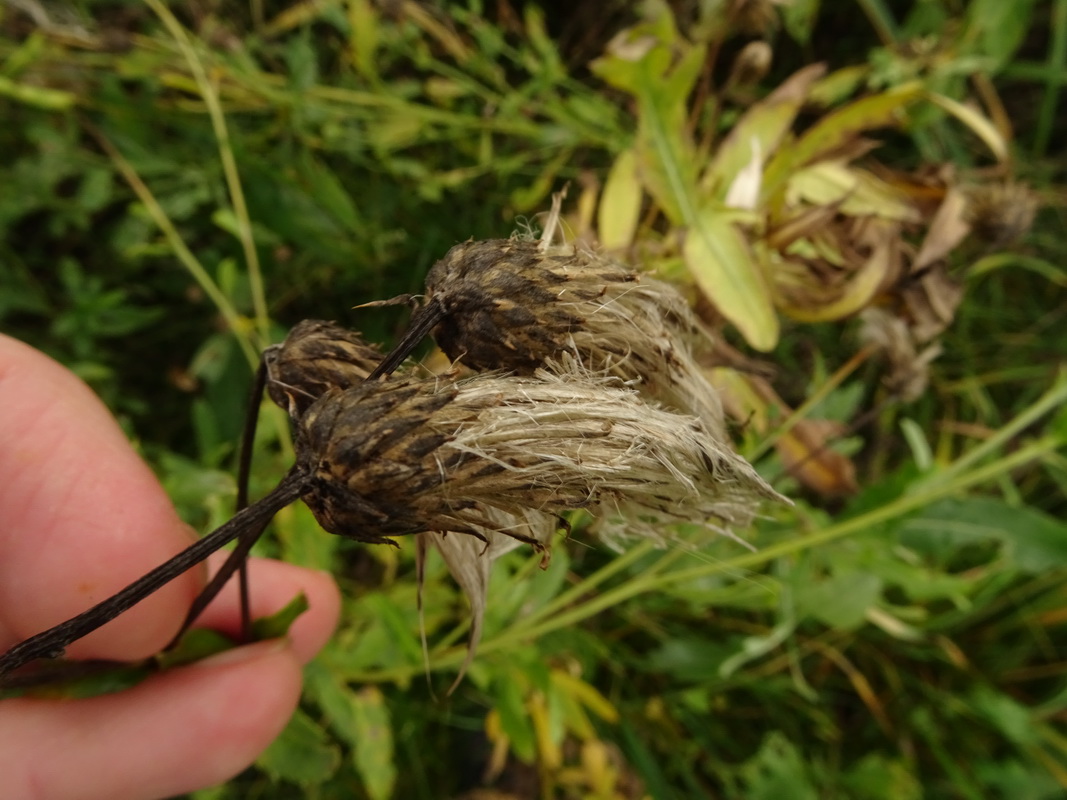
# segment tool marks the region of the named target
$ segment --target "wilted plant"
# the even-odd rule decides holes
[[[310,321],[298,326],[282,345],[267,352],[263,366],[272,399],[288,409],[296,429],[296,464],[270,494],[156,570],[83,614],[14,647],[0,659],[0,674],[38,657],[52,654],[109,620],[236,537],[241,544],[194,604],[190,619],[212,598],[278,509],[300,497],[327,531],[366,543],[393,543],[392,536],[433,532],[439,537],[469,535],[483,543],[482,557],[501,535],[543,549],[563,512],[582,508],[610,519],[621,515],[634,522],[630,530],[657,536],[655,523],[682,521],[730,526],[750,523],[758,498],[780,498],[751,467],[718,439],[703,420],[650,404],[618,377],[591,371],[567,353],[529,376],[488,373],[457,381],[446,377],[360,380],[378,356],[360,338],[329,323]],[[483,599],[471,598],[476,617],[471,646],[476,642]],[[460,549],[445,547],[446,560],[462,558]],[[477,586],[477,573],[463,577],[464,588]]]

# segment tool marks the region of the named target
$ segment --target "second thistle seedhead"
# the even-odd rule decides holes
[[[357,332],[348,330],[334,323],[320,320],[304,320],[293,327],[283,343],[269,347],[263,353],[264,364],[267,371],[267,391],[273,401],[288,412],[295,419],[300,417],[312,403],[332,388],[343,389],[358,386],[384,358],[377,346],[367,344]]]
[[[587,323],[586,314],[596,308],[582,306],[607,293],[612,285],[629,285],[637,279],[636,274],[609,262],[599,263],[570,254],[548,254],[539,242],[519,239],[498,239],[457,244],[433,267],[425,280],[430,308],[437,309],[442,318],[434,330],[435,340],[448,356],[475,370],[505,369],[526,375],[570,346],[570,337]]]

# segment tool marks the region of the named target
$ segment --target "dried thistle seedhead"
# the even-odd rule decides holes
[[[288,412],[294,419],[300,417],[312,403],[332,388],[345,389],[359,385],[384,357],[376,346],[367,344],[358,333],[329,322],[318,320],[305,320],[294,326],[282,344],[266,348],[263,357],[267,372],[267,391],[273,401]]]
[[[508,369],[526,375],[568,346],[569,336],[587,323],[582,303],[595,301],[612,284],[632,285],[638,276],[611,263],[599,264],[558,254],[549,255],[538,242],[518,239],[498,239],[463,243],[452,248],[430,271],[425,282],[430,305],[439,308],[443,318],[434,330],[435,340],[448,356],[476,370]]]
[[[426,282],[428,301],[421,313],[439,318],[432,334],[449,357],[477,370],[503,369],[524,375],[559,362],[565,353],[575,356],[591,372],[605,372],[637,387],[644,395],[673,408],[700,417],[715,436],[724,441],[722,409],[715,392],[694,359],[691,347],[711,340],[675,287],[617,264],[595,252],[572,245],[516,238],[464,243],[453,248],[431,269]]]
[[[969,217],[975,231],[981,238],[995,246],[1002,246],[1020,240],[1031,228],[1039,207],[1039,199],[1030,187],[1025,184],[1013,181],[980,185],[968,192],[969,208]]]
[[[647,404],[615,378],[591,376],[571,362],[566,376],[541,370],[531,377],[483,375],[461,382],[403,379],[368,383],[354,389],[328,392],[299,422],[298,459],[314,476],[305,500],[325,530],[364,541],[383,542],[388,536],[431,531],[451,531],[485,538],[492,531],[541,547],[540,530],[565,511],[585,507],[598,514],[627,516],[651,527],[652,520],[749,524],[759,498],[780,498],[745,461],[715,439],[700,420]]]

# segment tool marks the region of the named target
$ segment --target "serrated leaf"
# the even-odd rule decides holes
[[[1067,565],[1067,524],[1033,508],[1012,506],[995,498],[972,497],[961,499],[946,499],[931,505],[921,513],[906,520],[898,527],[898,534],[905,545],[941,560],[949,559],[960,547],[971,543],[994,540],[1002,542],[1007,555],[1020,570],[1038,572]]]
[[[330,778],[337,769],[341,761],[339,749],[322,728],[302,710],[298,708],[281,734],[257,760],[257,764],[275,780],[284,780],[301,785],[319,784]]]
[[[600,244],[606,250],[625,249],[632,243],[638,224],[642,199],[642,187],[637,175],[637,158],[634,149],[630,148],[620,153],[608,174],[600,200],[597,225]]]
[[[700,288],[730,322],[734,324],[752,347],[765,352],[771,350],[777,342],[779,333],[779,322],[772,303],[769,290],[760,269],[740,232],[726,215],[709,208],[699,215],[696,224],[687,231],[683,249],[686,265]]]

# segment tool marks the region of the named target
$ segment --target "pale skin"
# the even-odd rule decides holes
[[[301,667],[321,648],[336,626],[340,604],[337,586],[327,574],[259,558],[251,563],[252,612],[255,617],[277,611],[303,590],[311,608],[297,619],[286,639],[237,648],[192,666],[162,672],[131,689],[106,696],[75,700],[11,699],[0,701],[0,773],[4,797],[13,800],[144,800],[167,797],[222,783],[248,766],[285,726],[300,697]],[[0,651],[88,608],[187,546],[195,534],[181,521],[153,474],[132,449],[105,407],[85,384],[57,363],[24,344],[0,334]],[[207,571],[194,568],[115,620],[67,648],[67,657],[135,660],[158,652],[174,636]],[[233,633],[241,625],[237,596],[232,584],[206,611],[197,624]]]

